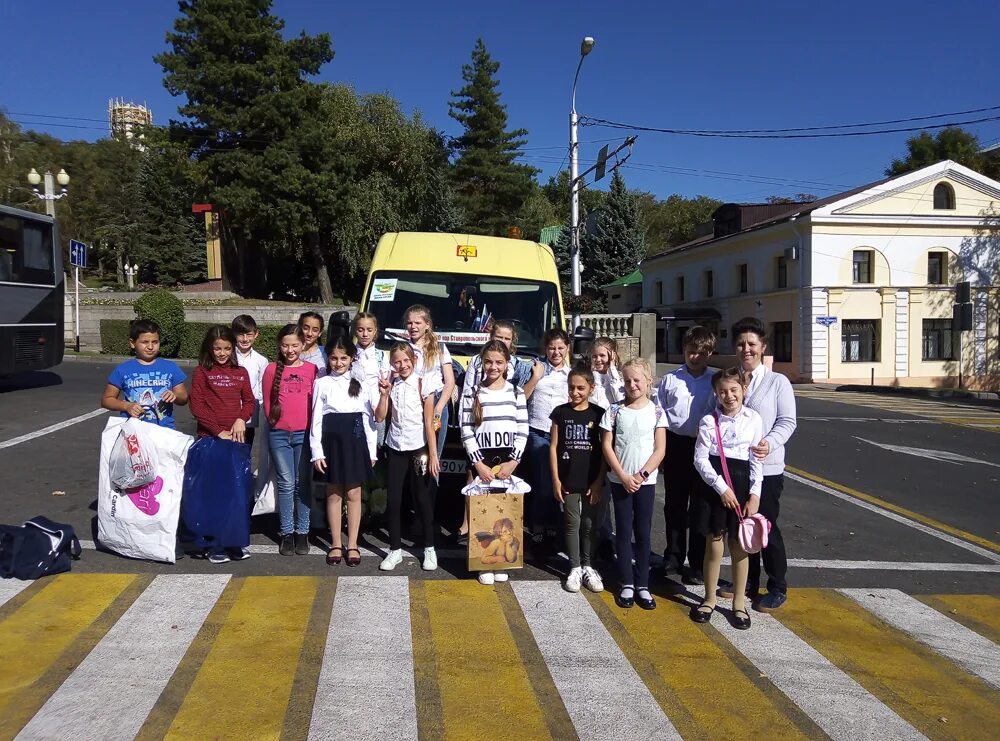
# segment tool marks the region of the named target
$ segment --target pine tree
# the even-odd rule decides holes
[[[615,170],[606,203],[599,213],[593,233],[588,236],[586,251],[581,252],[586,268],[585,286],[603,296],[602,287],[634,271],[646,254],[645,233],[634,196],[628,191],[620,172]]]
[[[453,149],[457,156],[454,171],[454,180],[466,217],[466,230],[475,233],[504,235],[508,226],[515,224],[519,213],[536,186],[534,178],[537,171],[533,168],[516,162],[527,133],[525,129],[506,130],[508,122],[506,108],[500,101],[499,82],[496,77],[500,64],[491,58],[482,39],[478,39],[472,53],[472,63],[463,65],[462,76],[465,83],[461,90],[452,93],[454,99],[449,102],[449,115],[464,126],[464,133],[453,142]]]

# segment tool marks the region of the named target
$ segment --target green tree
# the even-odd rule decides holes
[[[534,177],[538,170],[516,162],[528,131],[524,129],[507,130],[508,122],[506,108],[500,101],[499,82],[496,76],[501,65],[491,58],[482,39],[478,39],[472,52],[470,64],[463,65],[462,74],[465,85],[458,91],[452,93],[449,115],[463,126],[464,132],[452,143],[455,154],[454,180],[466,217],[466,230],[475,233],[504,235],[508,227],[515,224],[519,214],[535,188]]]
[[[571,201],[569,170],[562,170],[555,176],[550,176],[548,182],[539,189],[552,205],[555,212],[555,224],[570,221]],[[607,196],[607,192],[594,188],[581,188],[579,194],[581,210],[592,212],[603,206]]]
[[[688,199],[675,193],[662,201],[657,200],[651,193],[636,193],[636,200],[645,229],[648,255],[656,254],[669,247],[678,245],[697,237],[699,227],[710,221],[712,214],[723,202],[703,195]]]
[[[587,236],[587,250],[581,253],[584,264],[585,283],[589,289],[604,294],[601,287],[636,270],[640,262],[646,255],[645,230],[633,195],[628,191],[620,171],[616,170],[613,176],[607,200],[597,217],[593,232]]]
[[[316,170],[306,167],[303,158],[320,135],[319,114],[322,97],[319,87],[307,81],[334,57],[329,37],[324,34],[283,39],[284,21],[271,13],[271,0],[181,0],[173,31],[167,34],[168,50],[155,58],[165,71],[164,83],[170,94],[187,98],[178,110],[185,120],[171,122],[175,138],[185,143],[189,152],[204,164],[205,196],[224,213],[223,259],[227,276],[237,289],[259,295],[265,293],[267,270],[261,268],[267,241],[289,248],[288,259],[302,258],[291,250],[305,243],[314,244],[318,236],[317,201],[323,199]],[[319,252],[310,250],[323,299],[333,300],[328,272]]]
[[[905,158],[893,160],[885,172],[886,176],[894,177],[908,173],[936,163],[943,160],[949,159],[995,179],[1000,177],[1000,162],[995,158],[986,158],[981,155],[979,142],[975,135],[959,127],[949,127],[940,130],[935,134],[922,132],[907,139],[907,154]]]

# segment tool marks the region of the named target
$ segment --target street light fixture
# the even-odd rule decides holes
[[[47,215],[55,217],[55,201],[67,197],[68,193],[67,187],[70,181],[70,176],[61,168],[55,178],[48,169],[42,177],[36,169],[32,168],[27,175],[27,180],[32,187],[32,191],[35,196],[45,202]],[[59,184],[61,190],[60,194],[55,194],[55,181]],[[38,191],[38,185],[44,180],[44,193]]]
[[[134,286],[134,279],[138,272],[139,268],[137,262],[130,266],[126,260],[124,268],[128,282],[128,289],[132,290]]]
[[[576,297],[581,295],[581,281],[579,219],[579,186],[578,179],[579,163],[578,140],[578,119],[576,109],[576,91],[583,60],[593,50],[595,43],[595,38],[587,36],[582,40],[580,48],[580,58],[576,71],[572,90],[570,124],[570,174],[571,196],[571,222],[570,236],[572,287],[572,293]],[[578,308],[574,306],[573,317],[573,328],[578,327],[580,322]]]

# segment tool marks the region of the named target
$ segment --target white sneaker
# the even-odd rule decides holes
[[[581,586],[581,582],[584,576],[583,570],[579,567],[574,567],[571,570],[564,584],[564,588],[568,591],[574,593],[579,593]]]
[[[424,549],[424,557],[422,567],[424,571],[432,571],[437,569],[438,565],[435,548],[430,547]]]
[[[386,556],[381,562],[378,568],[383,571],[391,571],[402,562],[403,558],[401,549],[396,549],[394,550],[390,550]]]
[[[485,572],[479,572],[478,579],[479,583],[485,585],[493,585],[495,581],[495,576],[493,572]]]
[[[598,593],[603,591],[604,587],[602,579],[598,572],[590,566],[587,566],[582,568],[583,574],[583,584],[592,592]]]
[[[503,583],[508,581],[509,575],[505,572],[494,572],[494,579],[496,583]]]

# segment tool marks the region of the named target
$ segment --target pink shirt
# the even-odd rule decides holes
[[[278,399],[281,409],[281,417],[271,428],[295,432],[308,430],[309,426],[313,387],[317,372],[317,367],[313,363],[305,362],[297,367],[284,367],[280,383]],[[265,369],[262,382],[263,402],[266,417],[270,417],[272,393],[276,370],[276,363],[271,362]]]

